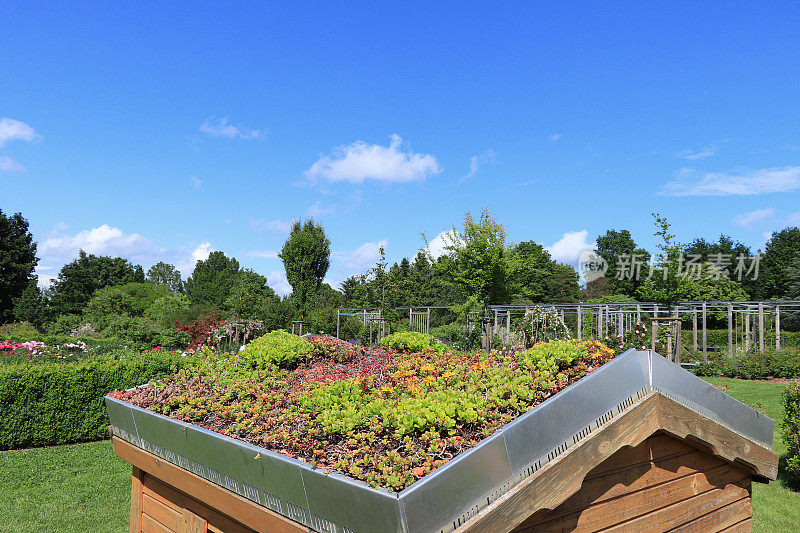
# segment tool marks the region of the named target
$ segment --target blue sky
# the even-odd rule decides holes
[[[291,219],[313,215],[326,228],[335,256],[328,280],[335,283],[374,264],[380,243],[391,261],[416,254],[423,231],[432,238],[460,221],[465,211],[488,208],[507,227],[511,242],[531,240],[550,246],[557,259],[570,262],[608,228],[630,229],[638,243],[653,249],[651,211],[668,216],[680,240],[729,234],[758,249],[772,230],[800,223],[800,5],[796,3],[568,3],[299,3],[138,3],[124,6],[2,2],[0,101],[0,210],[24,213],[39,243],[40,279],[47,280],[82,247],[90,252],[124,256],[147,266],[163,258],[189,272],[194,259],[219,249],[269,278],[274,289],[288,290],[276,257]]]

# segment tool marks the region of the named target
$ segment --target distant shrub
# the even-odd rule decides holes
[[[73,330],[75,330],[85,323],[81,316],[74,314],[65,314],[57,317],[57,319],[47,329],[48,334],[63,335],[71,335]]]
[[[453,342],[462,341],[466,339],[466,334],[463,325],[456,322],[454,323],[431,328],[430,334],[434,337],[444,341]]]
[[[260,337],[248,343],[240,354],[241,361],[248,366],[255,368],[265,368],[270,364],[282,367],[290,367],[309,357],[312,351],[312,345],[304,339],[283,330],[276,330]]]
[[[439,353],[443,353],[447,350],[447,346],[433,336],[417,332],[401,332],[391,334],[381,339],[380,345],[399,351],[410,352],[423,352],[429,350]]]
[[[0,326],[0,340],[13,340],[18,342],[37,341],[41,341],[42,334],[34,325],[29,322],[17,322]]]
[[[789,483],[796,489],[800,489],[800,383],[796,382],[789,385],[784,391],[783,396],[784,418],[781,424],[782,428],[782,437],[788,449],[787,454],[787,463],[786,470]]]
[[[697,375],[704,376],[722,376],[743,379],[765,379],[773,377],[785,379],[791,379],[800,377],[800,354],[793,350],[784,350],[780,351],[768,350],[763,353],[754,352],[747,355],[730,358],[724,356],[712,358],[707,362],[698,363],[694,370]]]

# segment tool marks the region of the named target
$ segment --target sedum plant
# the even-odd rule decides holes
[[[280,367],[291,367],[308,358],[312,350],[312,345],[302,338],[282,330],[277,330],[259,337],[248,344],[240,354],[240,361],[251,368],[265,368],[271,364]]]

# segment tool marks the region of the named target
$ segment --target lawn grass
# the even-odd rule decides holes
[[[96,442],[0,452],[0,533],[58,532],[128,532],[130,498],[131,466],[115,456],[110,440]]]
[[[128,530],[130,495],[130,466],[115,456],[110,441],[96,442],[43,448],[0,452],[0,532],[6,533],[50,531],[69,532],[123,532]],[[800,493],[792,492],[783,482],[781,473],[778,480],[767,484],[753,483],[754,532],[795,532],[800,524]],[[779,422],[782,418],[781,395],[784,384],[724,378],[707,378],[712,384],[730,387],[725,391],[741,401],[761,410],[777,422],[773,449],[780,455],[785,454],[786,448],[780,438]]]
[[[767,484],[753,483],[753,492],[754,532],[793,532],[798,530],[800,522],[800,493],[791,491],[786,485],[783,470],[784,457],[782,457],[778,479]],[[705,378],[711,383],[721,387],[730,395],[747,404],[764,412],[776,422],[773,445],[773,449],[779,456],[786,456],[786,447],[780,437],[780,423],[783,418],[783,411],[781,403],[781,394],[786,384],[725,378]],[[726,384],[729,388],[725,389]]]

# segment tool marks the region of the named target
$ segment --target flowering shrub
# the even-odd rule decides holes
[[[194,320],[186,324],[182,324],[176,321],[174,324],[178,330],[189,335],[189,348],[196,348],[202,346],[214,346],[213,338],[214,334],[219,327],[223,326],[225,322],[222,320],[218,320],[214,317],[209,317],[201,321]]]
[[[649,326],[644,323],[637,323],[630,329],[622,334],[615,334],[604,337],[603,342],[613,349],[616,354],[621,354],[630,349],[643,350],[647,350],[651,349],[652,343],[652,332]],[[667,345],[662,334],[656,342],[655,351],[660,354],[667,355]]]
[[[417,332],[402,332],[391,334],[381,339],[380,344],[382,346],[388,347],[394,350],[408,352],[416,352],[433,351],[438,353],[442,353],[447,350],[447,346],[437,339],[432,336]]]
[[[0,340],[0,363],[35,362],[42,362],[65,359],[77,360],[81,356],[88,352],[88,348],[86,343],[80,340],[49,346],[44,342],[36,341],[17,342],[6,340]]]
[[[526,351],[521,346],[467,354],[396,351],[388,348],[363,348],[322,337],[307,340],[282,332],[274,332],[252,342],[239,354],[230,354],[188,371],[183,371],[133,391],[111,393],[125,401],[304,461],[321,468],[338,471],[389,490],[400,490],[457,456],[517,417],[607,362],[614,353],[600,342],[563,341],[537,345]],[[336,359],[342,350],[353,354],[348,360]]]
[[[555,340],[563,340],[571,338],[570,331],[557,311],[553,308],[547,308],[535,307],[528,310],[525,315],[519,326],[519,333],[523,340],[525,346],[530,347],[537,343]]]

